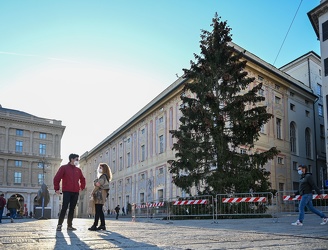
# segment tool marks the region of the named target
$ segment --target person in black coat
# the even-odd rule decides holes
[[[115,208],[116,216],[116,220],[117,220],[119,216],[120,207],[118,204]]]

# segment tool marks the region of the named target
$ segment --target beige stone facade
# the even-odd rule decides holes
[[[173,140],[169,132],[179,128],[179,119],[181,115],[179,110],[181,103],[180,96],[183,85],[187,79],[179,78],[152,101],[124,124],[92,149],[81,156],[80,165],[86,176],[87,182],[86,191],[81,194],[79,212],[81,216],[86,215],[88,202],[96,172],[97,165],[101,162],[107,162],[113,171],[113,179],[111,183],[110,195],[105,209],[113,210],[116,205],[127,207],[127,203],[140,203],[168,200],[178,196],[182,197],[186,195],[183,191],[172,183],[172,176],[169,171],[170,166],[167,161],[175,158],[172,150]],[[301,100],[296,106],[311,108],[315,99],[309,88],[300,82],[275,68],[237,45],[233,44],[237,50],[242,51],[248,62],[246,70],[249,72],[249,76],[255,78],[254,85],[263,82],[262,94],[267,98],[263,103],[274,116],[261,130],[261,136],[254,149],[256,151],[266,150],[275,146],[281,151],[279,155],[269,162],[265,166],[271,173],[272,188],[278,190],[292,190],[290,156],[289,125],[288,116],[290,111],[288,104],[291,94]],[[246,149],[240,148],[241,152],[248,153]],[[299,116],[299,123],[305,117]],[[313,130],[313,120],[309,125]],[[192,194],[196,195],[195,189]]]
[[[53,177],[60,165],[61,161],[61,139],[65,129],[61,121],[37,117],[21,111],[4,108],[0,106],[0,193],[4,193],[6,199],[16,193],[20,198],[21,204],[25,211],[34,212],[35,207],[38,206],[35,200],[43,180],[50,190],[53,190]],[[59,199],[50,191],[50,203],[47,205],[52,208],[52,217],[56,217],[59,209]]]

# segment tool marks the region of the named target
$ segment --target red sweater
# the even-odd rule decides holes
[[[60,190],[60,181],[62,181],[62,191],[75,192],[79,192],[79,191],[84,189],[85,187],[85,178],[80,168],[77,167],[69,163],[66,165],[64,165],[60,167],[54,178],[54,187],[55,191]]]

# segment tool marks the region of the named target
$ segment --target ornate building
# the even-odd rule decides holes
[[[172,150],[173,140],[168,130],[179,129],[180,107],[181,103],[180,96],[183,84],[190,79],[179,78],[124,124],[92,149],[81,156],[80,165],[88,180],[95,179],[97,165],[101,162],[107,162],[112,169],[113,177],[107,207],[111,210],[118,204],[125,207],[130,203],[155,202],[186,195],[183,191],[172,183],[172,176],[169,171],[170,166],[167,161],[174,158],[174,154]],[[313,104],[316,99],[310,88],[301,82],[281,71],[235,44],[232,44],[236,50],[244,53],[244,58],[248,61],[246,69],[250,76],[255,78],[253,85],[263,82],[261,94],[266,98],[263,103],[274,116],[266,125],[262,127],[260,139],[253,150],[257,151],[266,150],[274,146],[280,150],[280,154],[272,160],[267,163],[265,167],[271,172],[270,180],[272,184],[272,188],[278,190],[293,190],[293,177],[296,172],[291,162],[290,124],[293,120],[300,128],[296,143],[299,151],[294,161],[305,164],[311,164],[315,169],[314,152],[315,139],[313,135],[314,128]],[[83,216],[87,215],[87,209],[90,193],[92,189],[92,182],[88,181],[86,190],[80,197],[79,215]],[[240,153],[248,153],[246,149],[240,148]],[[308,130],[308,137],[303,135]],[[303,152],[308,152],[305,158]]]
[[[320,59],[321,63],[322,75],[320,73],[322,80],[322,99],[323,109],[324,129],[323,133],[325,140],[325,148],[326,146],[325,152],[328,152],[328,106],[327,108],[328,102],[328,1],[324,0],[321,0],[319,5],[310,11],[308,12],[308,16],[311,23],[314,29],[316,35],[317,36],[313,38],[318,40],[320,44],[320,53],[321,57]],[[328,156],[326,153],[326,159],[324,163],[325,168],[323,168],[321,173],[323,178],[324,184],[322,181],[322,186],[328,187],[328,174],[327,168]]]
[[[38,206],[36,197],[42,183],[44,183],[48,186],[49,190],[53,189],[53,177],[59,167],[62,160],[60,155],[61,145],[61,141],[65,128],[60,121],[56,120],[37,117],[21,111],[4,108],[0,104],[0,193],[4,193],[6,199],[15,194],[19,197],[22,206],[23,212],[34,212],[36,206]],[[57,216],[59,208],[58,199],[54,197],[54,194],[50,194],[50,203],[47,205],[52,208],[52,217]]]

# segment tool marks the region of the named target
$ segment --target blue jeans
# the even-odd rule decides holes
[[[327,217],[320,211],[314,208],[312,201],[312,194],[303,194],[299,205],[299,221],[303,222],[304,218],[304,215],[305,207],[308,207],[309,210],[322,218],[323,218]]]
[[[9,209],[10,211],[10,218],[15,219],[17,216],[17,209],[15,208],[11,208]]]

